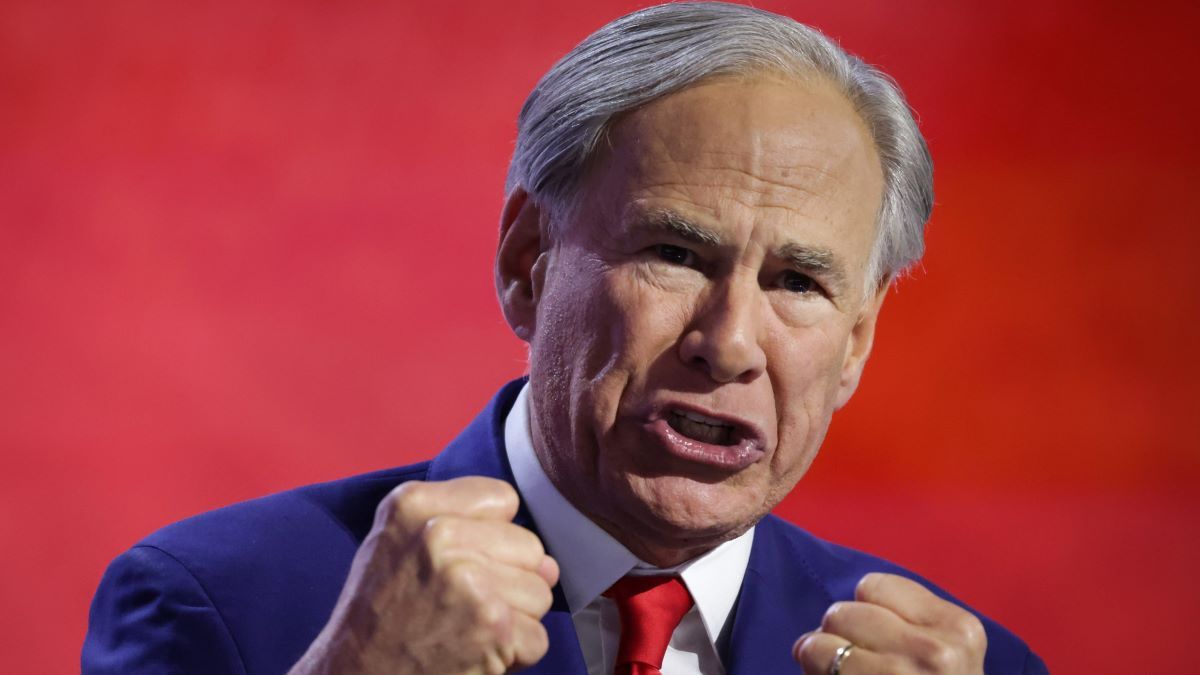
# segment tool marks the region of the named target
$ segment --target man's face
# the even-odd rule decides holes
[[[869,349],[882,293],[865,292],[866,274],[882,192],[882,172],[868,132],[848,102],[826,82],[765,77],[716,79],[659,100],[623,118],[611,132],[608,145],[586,176],[574,216],[555,224],[532,272],[531,374],[534,445],[549,477],[569,500],[642,558],[660,564],[675,564],[743,532],[776,505],[795,485],[817,453],[832,415],[852,395]]]

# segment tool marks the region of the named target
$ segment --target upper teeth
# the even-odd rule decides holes
[[[672,412],[678,415],[699,423],[715,426],[732,426],[721,420],[703,415],[692,411],[684,410],[673,410]]]

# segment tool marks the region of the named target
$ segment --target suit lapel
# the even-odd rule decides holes
[[[522,378],[506,385],[493,399],[482,413],[432,461],[426,478],[431,481],[444,480],[465,476],[484,476],[499,479],[515,485],[504,444],[504,421],[526,379]],[[542,621],[549,636],[550,650],[538,664],[521,672],[530,674],[561,675],[586,674],[587,670],[561,586],[553,588],[554,604]],[[523,499],[513,523],[539,534]]]
[[[809,552],[797,549],[799,545],[783,536],[784,525],[771,515],[760,521],[756,529],[751,554],[735,611],[733,627],[727,652],[723,657],[728,675],[754,675],[764,673],[799,673],[800,669],[791,656],[792,645],[801,634],[817,627],[833,598],[807,561]]]

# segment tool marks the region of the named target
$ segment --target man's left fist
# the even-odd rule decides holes
[[[982,675],[984,655],[986,651],[986,634],[980,621],[971,613],[954,604],[939,598],[923,586],[909,579],[892,574],[872,573],[862,577],[856,588],[854,601],[836,602],[828,608],[819,629],[801,636],[795,644],[792,653],[808,675],[828,675],[838,662],[840,675],[869,675],[875,673],[912,673]],[[839,649],[849,644],[855,645],[848,654],[843,650],[839,660]]]

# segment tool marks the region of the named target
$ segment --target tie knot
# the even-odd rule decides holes
[[[656,576],[625,576],[603,594],[616,602],[620,616],[621,630],[616,672],[638,672],[637,663],[655,669],[647,672],[659,672],[671,636],[683,617],[691,608],[693,601],[687,589],[678,577]]]

